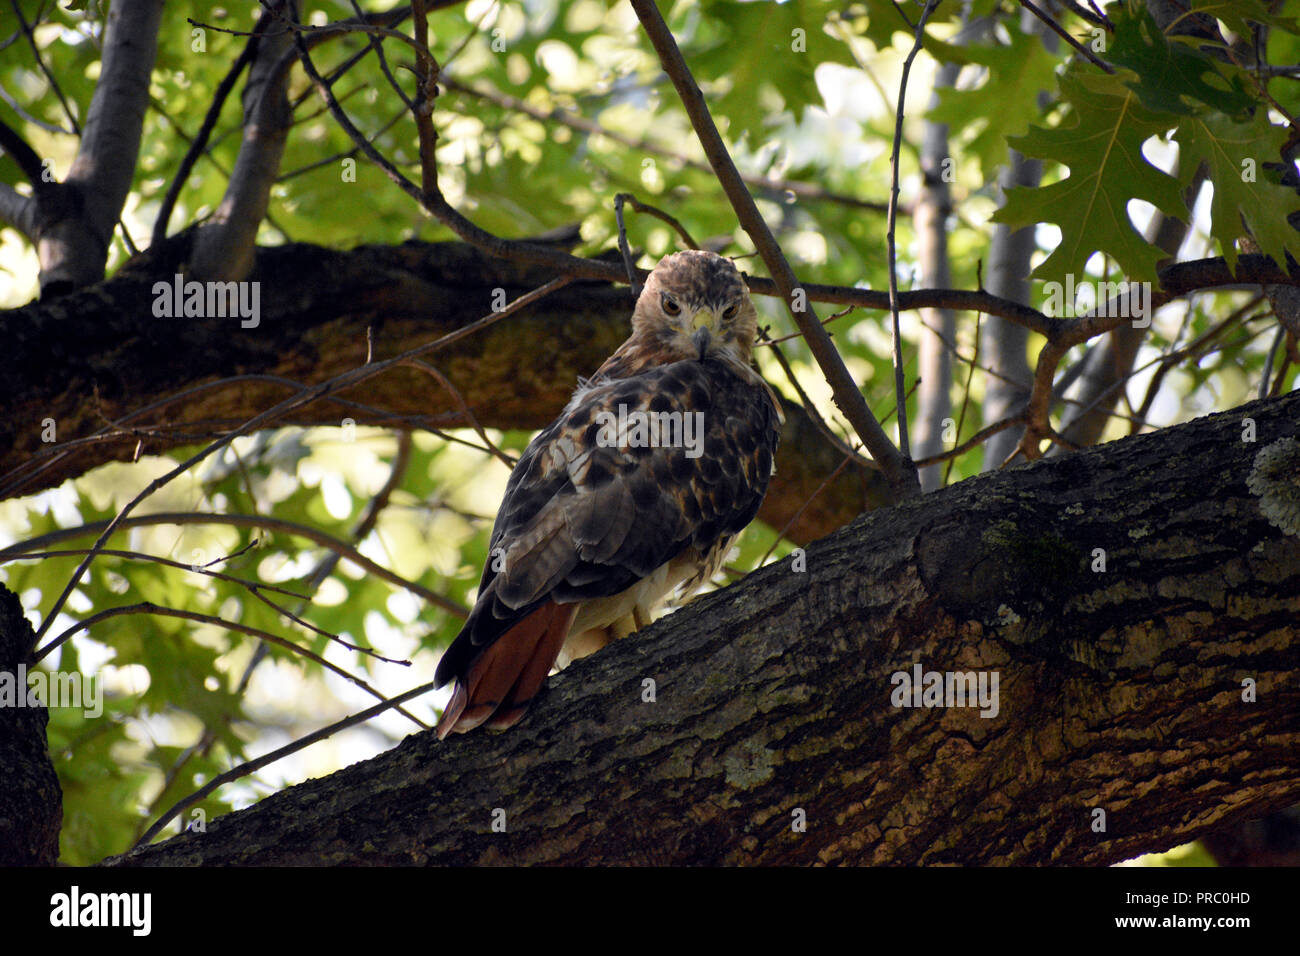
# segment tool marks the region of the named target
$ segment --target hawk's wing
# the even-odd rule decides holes
[[[561,416],[532,441],[512,472],[491,538],[491,552],[471,615],[437,667],[438,685],[455,678],[458,686],[440,724],[439,735],[476,726],[496,713],[493,725],[508,726],[520,717],[556,659],[580,602],[619,594],[681,554],[706,556],[714,545],[740,531],[752,520],[766,492],[779,433],[776,410],[765,390],[741,379],[721,361],[712,359],[655,366],[637,375],[579,390]],[[659,434],[660,447],[638,446],[637,421],[651,421],[680,426],[675,433]]]

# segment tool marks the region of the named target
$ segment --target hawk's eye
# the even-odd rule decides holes
[[[661,305],[663,310],[667,315],[674,316],[678,315],[681,311],[680,307],[673,298],[666,293],[661,293]]]
[[[733,318],[739,313],[739,303],[731,303],[722,313],[722,318],[728,320]]]

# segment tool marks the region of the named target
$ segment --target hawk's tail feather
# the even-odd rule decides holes
[[[467,732],[483,724],[494,729],[506,729],[519,721],[541,686],[559,654],[577,610],[577,605],[548,602],[517,623],[490,645],[472,662],[464,675],[457,677],[454,692],[437,727],[438,737],[444,740],[451,732]]]

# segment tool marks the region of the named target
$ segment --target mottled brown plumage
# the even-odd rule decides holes
[[[690,251],[665,257],[649,277],[632,315],[632,336],[578,389],[560,416],[533,439],[512,472],[491,538],[491,555],[483,573],[474,609],[437,668],[439,686],[455,678],[456,687],[437,730],[442,737],[479,726],[509,727],[520,719],[556,661],[563,665],[647,624],[655,607],[676,589],[686,596],[715,573],[735,535],[751,521],[766,492],[778,439],[779,407],[769,387],[749,365],[757,318],[741,276],[730,261],[708,252]]]

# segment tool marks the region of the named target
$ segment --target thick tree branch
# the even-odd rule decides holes
[[[47,745],[48,709],[43,705],[35,707],[0,707],[0,767],[4,767],[4,785],[0,785],[0,866],[55,865],[59,852],[59,837],[62,821],[62,791]],[[0,586],[0,672],[15,673],[26,657],[33,635],[18,596]]]
[[[136,260],[107,283],[3,314],[8,349],[0,394],[0,498],[37,492],[103,463],[213,438],[310,385],[362,365],[373,340],[374,358],[384,359],[470,322],[491,308],[498,289],[512,296],[543,282],[550,272],[490,258],[460,243],[364,247],[343,253],[305,244],[262,249],[252,278],[263,290],[259,328],[244,330],[239,318],[157,318],[154,307],[174,294],[176,270],[187,254],[185,233]],[[543,427],[566,403],[579,376],[589,375],[626,336],[632,301],[624,288],[582,282],[560,291],[519,317],[453,346],[439,357],[438,366],[485,429]],[[826,441],[801,409],[787,405],[788,419],[763,519],[778,528],[800,515],[788,534],[799,543],[827,534],[860,512],[890,498],[880,474],[855,461],[818,492],[843,458],[843,450]],[[473,426],[456,397],[410,369],[393,369],[352,391],[286,412],[277,423],[339,425],[343,419],[406,428]],[[1042,318],[1063,335],[1066,324],[987,294],[960,290],[919,290],[900,293],[902,307],[940,306]],[[1166,269],[1163,282],[1184,292],[1237,282],[1218,259]],[[887,309],[886,293],[809,284],[810,297]],[[1260,281],[1293,282],[1263,257],[1242,256],[1239,266]],[[770,280],[749,280],[756,291],[776,291]]]
[[[260,37],[255,49],[243,95],[242,143],[223,198],[211,218],[196,229],[189,271],[199,280],[243,280],[254,265],[257,232],[268,211],[271,191],[276,182],[292,119],[287,93],[288,78],[294,60],[286,56],[293,44],[292,33],[280,32]],[[269,5],[258,24],[269,24],[274,16],[292,6],[284,0]]]
[[[0,183],[0,221],[8,224],[30,240],[35,234],[38,221],[36,204],[33,198],[21,195],[6,183]]]
[[[60,594],[46,611],[46,617],[37,631],[38,640],[45,634],[98,552],[122,521],[149,496],[238,437],[269,426],[283,414],[357,386],[387,371],[407,359],[442,349],[495,324],[567,284],[569,280],[562,276],[524,294],[502,307],[494,306],[492,312],[467,325],[409,349],[392,358],[352,368],[301,391],[296,395],[261,411],[223,433],[219,437],[163,475],[153,480],[121,508],[93,544],[90,552],[78,566]]]
[[[382,756],[286,791],[192,833],[115,860],[127,864],[511,863],[800,864],[1105,864],[1182,843],[1218,826],[1293,804],[1300,790],[1300,488],[1284,468],[1261,484],[1259,464],[1295,430],[1300,394],[1016,469],[983,476],[863,518],[807,550],[805,573],[785,559],[558,674],[521,725],[503,734],[477,733],[440,744],[433,733],[417,734]],[[897,674],[928,671],[999,675],[997,707],[899,707]],[[1258,441],[1242,442],[1242,416],[1255,420]]]
[[[173,259],[142,259],[105,285],[6,314],[9,368],[0,379],[0,401],[9,412],[0,421],[0,496],[33,493],[108,460],[121,460],[213,437],[303,387],[364,364],[371,335],[376,360],[387,358],[438,334],[461,327],[492,308],[496,290],[514,295],[541,282],[547,273],[493,260],[461,244],[411,244],[401,247],[366,247],[343,253],[312,246],[289,246],[262,250],[253,280],[261,282],[264,295],[259,328],[245,331],[237,318],[154,318],[155,283],[174,291]],[[469,406],[469,417],[457,396],[408,369],[395,369],[330,402],[297,408],[279,423],[338,425],[346,416],[359,423],[442,428],[480,423],[487,428],[540,428],[563,407],[579,377],[589,375],[627,335],[631,301],[625,289],[587,284],[560,291],[525,315],[467,339],[439,356],[438,368]],[[802,542],[829,532],[886,495],[878,474],[855,462],[809,503],[809,498],[843,456],[820,437],[803,410],[789,405],[777,480],[763,517],[779,528],[804,509],[789,533]],[[46,374],[49,354],[59,355],[59,375]],[[150,407],[115,429],[103,426]],[[173,256],[185,256],[182,236]]]
[[[109,243],[131,185],[135,171],[163,4],[161,0],[119,0],[109,7],[104,35],[100,77],[93,94],[78,152],[64,185],[76,195],[75,214],[51,219],[44,215],[38,244],[43,294],[59,293],[96,282],[103,276]]]

